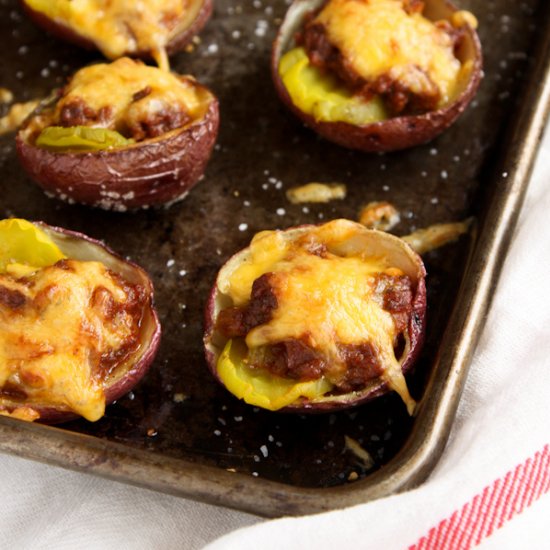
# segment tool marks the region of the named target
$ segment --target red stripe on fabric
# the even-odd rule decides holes
[[[457,532],[458,540],[457,544],[457,548],[463,548],[467,547],[465,543],[468,539],[471,533],[472,524],[475,517],[478,517],[477,511],[478,511],[481,500],[481,496],[479,494],[474,496],[473,500],[471,502],[470,510],[468,515],[463,516],[463,519],[460,524],[460,528]]]
[[[542,491],[543,493],[547,493],[550,489],[550,453],[549,453],[544,456],[544,460],[546,476],[546,481],[543,485],[542,487]]]
[[[546,479],[543,485],[542,491],[543,493],[548,492],[550,491],[550,453],[545,455],[544,461],[545,463],[545,467]]]
[[[484,488],[482,495],[483,506],[480,512],[481,521],[479,521],[476,525],[474,541],[474,545],[479,544],[479,541],[482,540],[484,531],[487,525],[486,521],[489,516],[489,512],[493,505],[495,495],[500,485],[495,483],[491,486],[488,486]]]
[[[535,458],[529,466],[529,472],[525,474],[529,478],[533,479],[533,483],[524,483],[523,489],[520,493],[520,496],[514,504],[514,509],[517,509],[519,515],[525,508],[529,499],[538,493],[541,483],[540,472],[539,468],[541,461],[541,453],[536,453]],[[508,519],[512,519],[512,513]]]
[[[486,487],[469,501],[430,530],[414,544],[409,546],[409,550],[468,550],[479,543],[516,516],[520,514],[542,495],[550,491],[550,445],[545,445],[543,449]]]
[[[505,490],[501,493],[499,501],[496,503],[494,516],[495,520],[494,524],[497,529],[503,526],[503,516],[506,508],[510,501],[510,496],[514,488],[514,474],[516,474],[521,465],[519,465],[514,472],[510,471],[505,475],[503,486]]]
[[[496,509],[502,499],[502,495],[506,489],[505,483],[506,479],[501,477],[498,481],[499,481],[499,489],[494,503],[490,510],[488,510],[487,515],[488,522],[487,527],[487,535],[485,536],[490,536],[494,529],[497,519],[495,515],[490,512],[495,509]]]
[[[523,483],[518,492],[518,496],[508,519],[511,519],[515,513],[513,512],[521,513],[525,507],[525,504],[531,494],[536,494],[540,486],[541,480],[537,478],[538,465],[540,461],[541,454],[537,453],[526,469],[525,474],[526,479],[533,479],[532,483]]]
[[[436,531],[432,547],[442,548],[443,542],[446,538],[446,535],[450,527],[450,520],[447,519],[441,522]]]
[[[447,541],[449,540],[448,536],[451,529],[458,515],[458,511],[455,511],[446,523],[444,528],[441,531],[441,539],[439,540],[439,544],[441,548],[447,550],[451,550],[447,545]]]
[[[534,500],[540,497],[541,495],[550,490],[550,452],[548,453],[541,453],[538,458],[535,476],[539,481],[536,488],[529,496],[525,504],[525,507],[530,506]]]
[[[514,513],[514,508],[518,495],[519,488],[522,486],[526,478],[524,473],[528,465],[524,463],[519,465],[514,471],[509,484],[510,488],[507,495],[498,520],[497,528],[500,529]]]

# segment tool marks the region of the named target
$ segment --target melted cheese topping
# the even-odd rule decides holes
[[[194,119],[199,117],[205,110],[203,94],[189,79],[182,80],[172,74],[127,58],[123,58],[109,64],[97,64],[78,70],[64,90],[64,95],[56,105],[53,124],[58,123],[61,110],[66,105],[81,99],[96,112],[106,109],[111,109],[110,123],[117,129],[127,126],[129,122],[146,118],[146,112],[152,114],[168,106],[180,105]],[[151,91],[140,100],[135,101],[135,95],[147,88]]]
[[[441,94],[440,104],[445,104],[453,98],[461,66],[460,62],[454,55],[451,37],[419,13],[407,14],[401,0],[331,0],[314,20],[325,27],[330,42],[336,46],[354,71],[367,81],[372,81],[385,74],[401,82],[406,88],[419,95],[432,92],[434,82]]]
[[[379,300],[374,298],[375,275],[384,272],[394,275],[398,272],[385,257],[361,256],[342,256],[329,252],[352,234],[354,225],[341,224],[336,221],[311,229],[306,238],[299,241],[289,241],[279,232],[261,232],[251,242],[250,259],[238,267],[220,287],[221,291],[229,296],[235,305],[242,306],[249,301],[253,282],[264,273],[273,272],[277,275],[270,280],[275,288],[278,304],[270,322],[252,329],[246,336],[246,344],[249,350],[287,340],[307,338],[308,344],[328,358],[336,379],[345,365],[337,344],[354,344],[371,343],[384,369],[383,377],[392,389],[398,392],[412,413],[415,404],[408,392],[400,362],[395,356],[393,344],[397,334],[392,315],[382,308]],[[326,245],[328,252],[322,257],[308,252],[318,244]]]
[[[195,17],[197,10],[189,0],[26,0],[27,4],[33,9],[74,30],[80,35],[94,42],[107,58],[115,59],[124,55],[151,51],[158,61],[163,59],[165,48],[177,31]],[[162,64],[167,62],[165,58]]]
[[[0,409],[2,405],[2,389],[23,392],[26,396],[21,408],[48,407],[72,411],[92,421],[104,415],[105,405],[104,385],[106,373],[100,372],[99,363],[101,355],[119,351],[136,332],[135,322],[126,311],[118,309],[113,317],[93,300],[94,291],[99,288],[109,293],[115,303],[122,304],[128,301],[127,293],[101,263],[65,260],[62,268],[59,264],[41,269],[21,280],[0,273],[0,286],[21,294],[27,299],[22,307],[10,308],[0,302]]]

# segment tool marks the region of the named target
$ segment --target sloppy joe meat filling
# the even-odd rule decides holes
[[[90,420],[96,420],[103,415],[105,406],[104,385],[116,368],[138,349],[141,319],[148,298],[143,287],[127,282],[98,262],[84,262],[64,259],[24,277],[15,277],[6,273],[0,274],[0,409],[2,409],[2,397],[21,402],[22,406],[49,406],[73,411]]]
[[[454,28],[446,20],[433,23],[422,16],[424,3],[418,0],[329,0],[317,13],[311,14],[297,37],[297,42],[305,48],[311,64],[320,69],[337,75],[353,93],[368,100],[375,96],[382,97],[393,116],[401,113],[412,114],[433,110],[449,101],[453,95],[461,65],[454,53],[464,30]]]

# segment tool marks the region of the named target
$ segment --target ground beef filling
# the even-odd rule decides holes
[[[339,49],[330,42],[325,26],[315,21],[315,12],[306,17],[306,22],[301,32],[296,35],[296,43],[304,47],[308,55],[311,64],[319,69],[337,75],[354,94],[363,98],[367,101],[379,95],[384,101],[392,116],[418,114],[431,111],[436,109],[441,98],[441,93],[438,87],[423,70],[422,72],[432,85],[424,94],[418,94],[413,92],[402,83],[387,74],[381,75],[372,80],[366,80],[358,74]],[[453,41],[455,52],[464,34],[464,29],[455,29],[446,21],[434,23],[449,35]],[[423,2],[416,0],[409,0],[404,2],[404,8],[409,14],[423,11]],[[421,70],[418,66],[416,70]]]
[[[94,126],[118,131],[126,137],[139,141],[160,136],[185,125],[191,120],[191,116],[182,104],[165,101],[152,94],[152,88],[148,86],[135,94],[124,116],[117,121],[112,107],[107,106],[96,110],[89,106],[83,98],[73,97],[64,101],[59,111],[59,125],[64,127],[85,126]]]
[[[110,375],[117,366],[122,364],[134,353],[138,350],[141,343],[139,338],[143,312],[147,303],[148,298],[145,288],[140,285],[131,284],[114,272],[110,272],[111,277],[116,280],[117,284],[126,293],[126,300],[122,302],[117,302],[109,290],[101,286],[96,287],[90,299],[91,307],[111,326],[115,326],[119,319],[128,318],[133,329],[120,347],[105,349],[96,362],[96,373],[100,378],[105,379]]]
[[[59,117],[59,125],[64,127],[83,126],[88,126],[97,125],[103,127],[108,127],[113,116],[112,108],[108,107],[104,107],[96,111],[92,108],[81,98],[76,97],[66,102],[60,110]]]
[[[335,366],[328,361],[324,354],[314,348],[307,333],[299,338],[275,343],[250,352],[249,357],[249,364],[253,367],[265,369],[278,376],[299,381],[315,380],[326,374],[339,391],[346,392],[361,390],[370,381],[381,376],[385,367],[380,361],[376,348],[369,341],[358,344],[338,344],[338,350],[341,360],[341,365]],[[219,313],[216,324],[217,330],[226,338],[244,338],[254,328],[270,321],[278,305],[277,296],[270,282],[276,274],[267,272],[253,282],[250,302],[242,308],[234,307],[226,308]],[[383,309],[391,314],[395,324],[397,336],[394,343],[394,350],[398,360],[402,354],[405,344],[403,334],[407,331],[413,308],[413,288],[411,279],[405,275],[392,275],[381,273],[376,277],[373,297]]]

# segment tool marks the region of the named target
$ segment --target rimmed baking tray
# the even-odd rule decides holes
[[[0,139],[0,214],[42,220],[104,239],[115,250],[134,259],[150,272],[156,287],[156,299],[164,331],[160,353],[151,371],[135,391],[108,408],[106,416],[96,423],[74,422],[58,427],[35,425],[0,417],[0,447],[2,451],[178,495],[268,516],[309,513],[357,504],[417,485],[427,477],[445,445],[471,358],[519,212],[546,117],[550,98],[550,10],[544,1],[461,1],[461,7],[478,15],[485,60],[485,77],[475,102],[452,128],[429,145],[398,153],[370,156],[345,150],[319,139],[284,110],[272,89],[268,65],[270,44],[287,4],[283,2],[217,0],[215,14],[192,51],[175,56],[172,67],[179,72],[194,74],[217,93],[221,102],[222,123],[219,141],[203,181],[183,202],[167,208],[120,214],[103,212],[50,200],[21,173],[10,134]],[[312,416],[273,414],[242,404],[217,385],[206,370],[201,346],[203,309],[216,272],[225,259],[248,242],[254,231],[342,217],[357,218],[359,206],[372,200],[391,200],[403,214],[397,235],[434,223],[476,218],[475,230],[469,237],[427,255],[429,312],[427,342],[410,384],[421,405],[415,418],[408,417],[400,400],[391,394],[352,411]],[[54,40],[28,22],[13,0],[0,1],[0,31],[5,38],[0,85],[11,89],[19,100],[43,96],[75,69],[100,57]],[[284,196],[288,188],[311,181],[342,182],[348,186],[347,199],[325,205],[291,205]],[[345,445],[351,439],[370,454],[373,464],[363,461]]]

